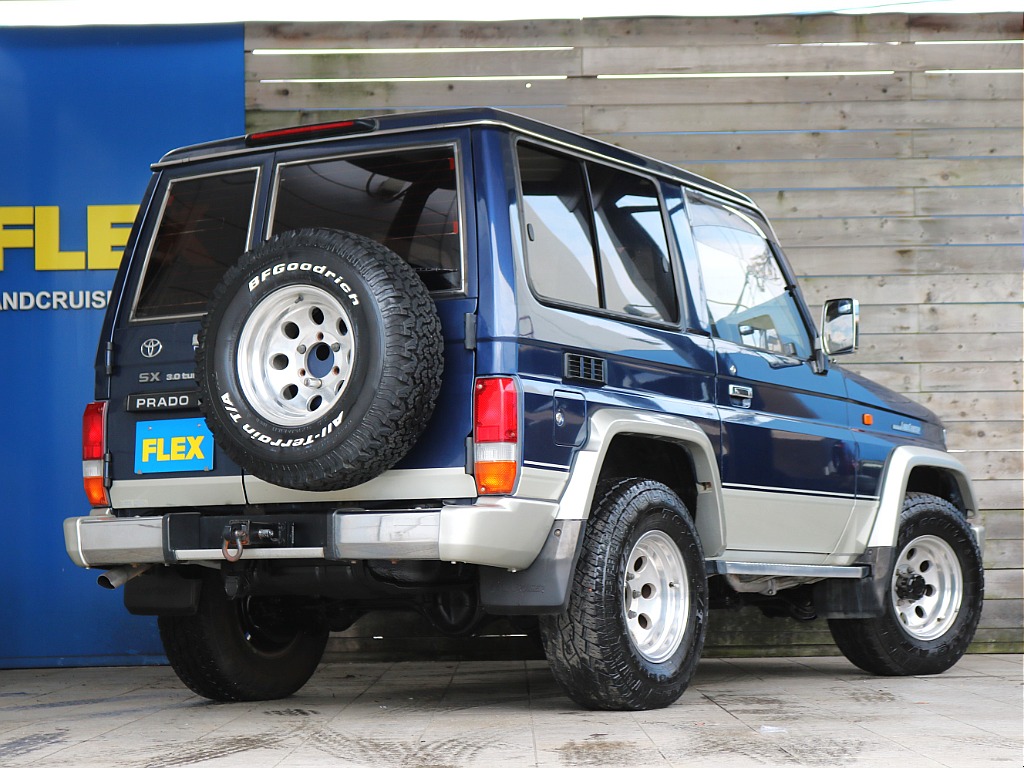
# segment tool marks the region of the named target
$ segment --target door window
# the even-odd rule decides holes
[[[762,226],[753,216],[717,203],[690,197],[689,214],[697,253],[701,268],[713,334],[719,338],[774,354],[807,359],[811,353],[810,341],[800,312]]]

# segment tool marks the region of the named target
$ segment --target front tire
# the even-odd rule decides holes
[[[175,672],[184,684],[200,696],[217,701],[230,702],[272,700],[289,696],[303,686],[315,671],[323,655],[329,633],[325,623],[311,615],[305,615],[288,606],[283,598],[254,597],[232,600],[226,595],[219,573],[204,574],[199,606],[196,614],[189,616],[161,616],[157,622],[166,654]]]
[[[967,522],[955,507],[946,500],[925,493],[908,493],[904,502],[894,564],[889,576],[883,616],[867,619],[832,619],[828,625],[839,649],[853,664],[870,673],[882,675],[923,675],[940,673],[952,667],[963,655],[974,636],[981,615],[984,593],[984,576],[978,544]]]
[[[598,486],[566,612],[540,618],[541,634],[547,658],[557,681],[572,700],[586,708],[612,710],[645,710],[670,706],[684,693],[698,663],[705,636],[707,608],[707,582],[703,554],[692,518],[682,500],[661,482],[632,478]]]

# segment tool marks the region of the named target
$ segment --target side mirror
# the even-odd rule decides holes
[[[833,356],[853,353],[857,349],[859,338],[859,302],[853,298],[829,299],[823,304],[821,327],[821,336],[823,348],[826,355]]]

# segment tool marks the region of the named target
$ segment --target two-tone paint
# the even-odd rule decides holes
[[[108,315],[97,361],[97,398],[108,402],[112,510],[68,521],[68,550],[81,566],[139,562],[217,561],[224,557],[215,547],[169,550],[166,520],[176,509],[260,506],[261,513],[332,514],[321,542],[272,555],[297,559],[433,557],[519,571],[535,563],[571,563],[598,483],[613,463],[643,471],[627,457],[629,449],[663,450],[680,464],[659,468],[668,483],[682,482],[713,571],[751,576],[780,574],[811,579],[865,575],[855,564],[868,547],[894,545],[900,504],[907,489],[928,490],[951,500],[968,515],[976,508],[965,469],[943,450],[941,427],[929,411],[834,365],[819,353],[807,360],[772,355],[713,337],[686,213],[686,192],[694,191],[762,217],[745,196],[679,169],[536,122],[489,109],[378,118],[378,132],[257,150],[236,139],[175,151],[159,163],[117,279],[119,302]],[[258,193],[250,227],[250,243],[269,236],[278,165],[379,149],[387,146],[452,145],[458,158],[464,279],[462,290],[435,297],[445,337],[445,377],[435,414],[421,441],[396,468],[357,488],[321,494],[285,490],[246,475],[219,452],[210,471],[139,476],[134,473],[135,424],[143,420],[187,415],[130,412],[128,396],[168,390],[168,374],[190,372],[198,317],[134,321],[130,311],[166,191],[174,179],[241,168],[258,168]],[[657,183],[670,248],[680,321],[673,323],[644,322],[607,313],[584,312],[542,301],[532,292],[524,264],[524,234],[516,176],[515,143],[520,138],[642,174]],[[521,397],[521,451],[517,488],[509,497],[478,497],[472,472],[472,383],[475,376],[512,375]],[[143,342],[159,337],[163,359],[143,357]],[[818,338],[808,311],[794,289],[810,340]],[[794,283],[777,242],[772,243],[790,283]],[[570,372],[569,362],[582,362],[587,375]],[[271,556],[265,550],[242,554],[255,559]]]

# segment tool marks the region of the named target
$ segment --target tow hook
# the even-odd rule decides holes
[[[293,525],[289,523],[263,523],[246,520],[236,520],[230,522],[224,527],[222,537],[223,542],[221,551],[226,561],[234,563],[241,559],[244,549],[251,546],[266,545],[291,545],[293,537]]]

